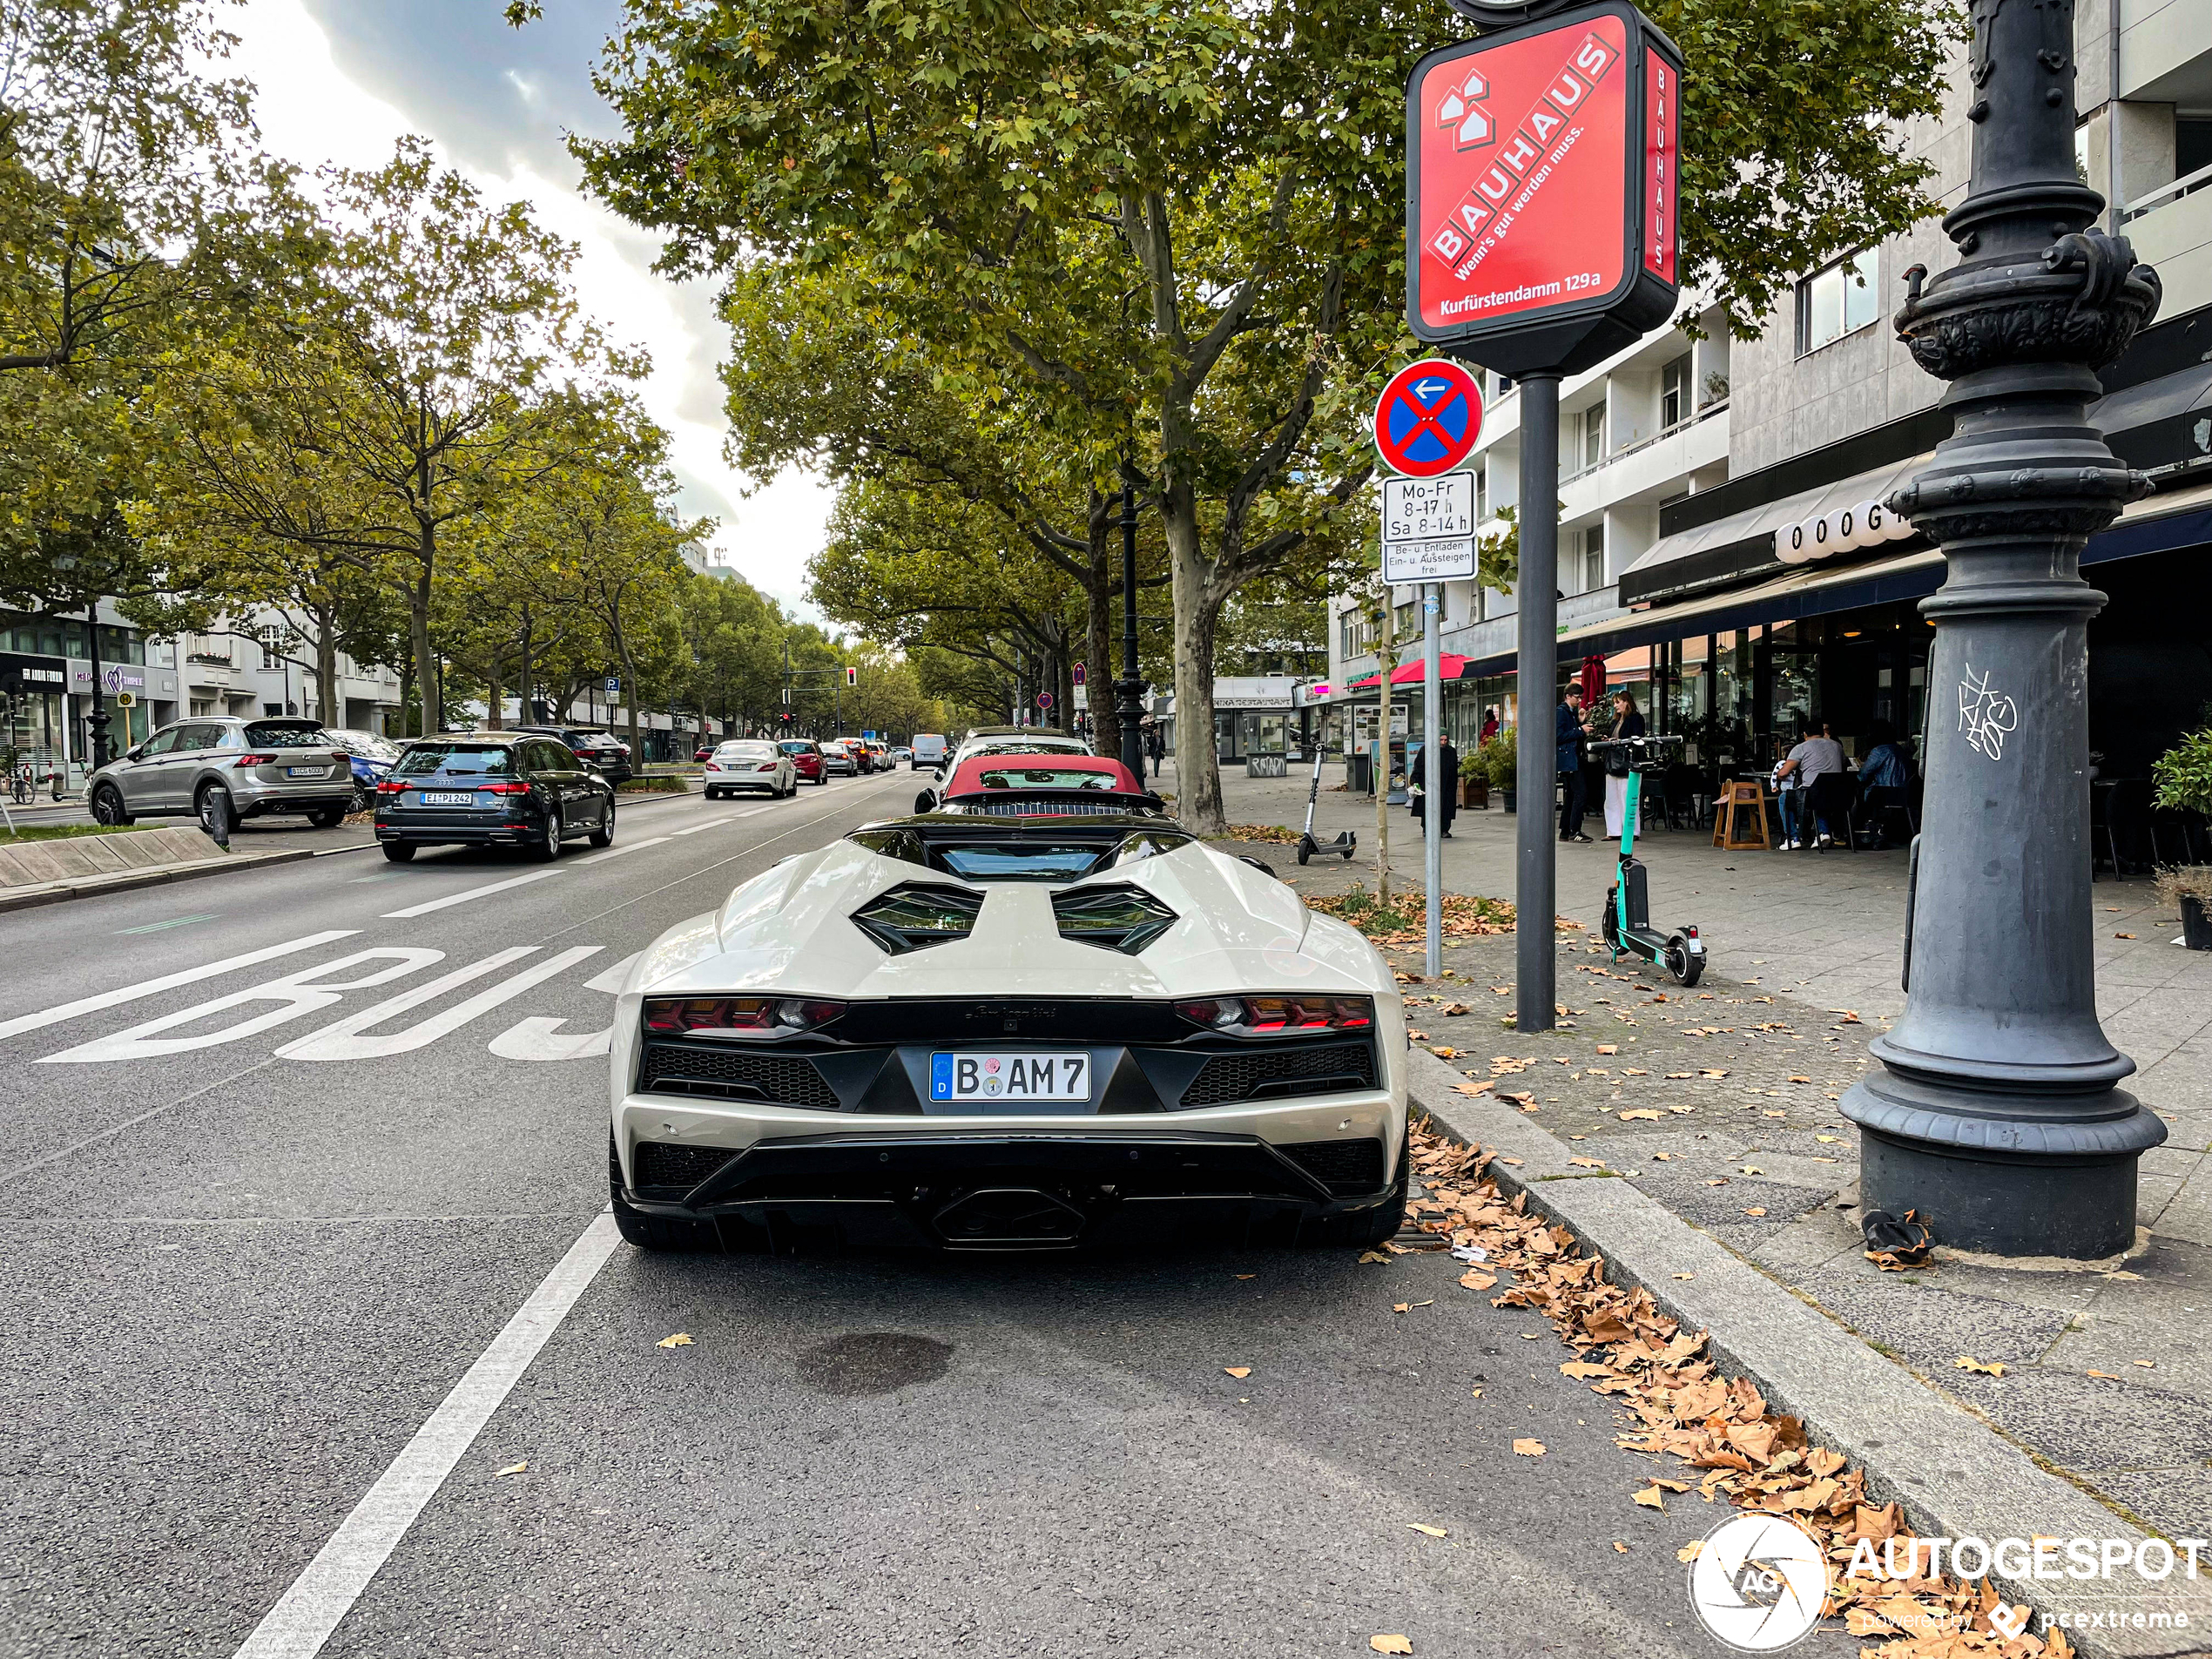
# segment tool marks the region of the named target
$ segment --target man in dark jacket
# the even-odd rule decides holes
[[[1459,759],[1455,746],[1447,736],[1441,741],[1438,786],[1444,791],[1441,810],[1442,836],[1449,840],[1457,806]],[[1426,818],[1425,794],[1413,794],[1412,790],[1426,790],[1425,766],[1430,747],[1425,743],[1413,759],[1408,774],[1409,804],[1415,820],[1426,835]]]
[[[1588,842],[1591,839],[1581,832],[1587,797],[1582,763],[1587,732],[1581,709],[1581,690],[1570,685],[1555,711],[1555,768],[1563,788],[1559,828],[1561,840]]]

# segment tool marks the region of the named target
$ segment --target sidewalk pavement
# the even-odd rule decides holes
[[[2169,1140],[2141,1162],[2139,1251],[2118,1270],[2033,1271],[1938,1254],[1932,1268],[1887,1273],[1865,1258],[1857,1218],[1857,1130],[1838,1114],[1841,1093],[1868,1066],[1865,1042],[1904,1008],[1898,981],[1905,868],[1904,853],[1723,853],[1703,833],[1660,831],[1643,838],[1657,924],[1698,923],[1712,955],[1704,981],[1690,991],[1632,958],[1613,964],[1595,930],[1614,853],[1603,841],[1560,846],[1560,914],[1583,925],[1558,933],[1562,1029],[1523,1040],[1508,1026],[1514,948],[1511,934],[1447,939],[1445,980],[1424,984],[1420,947],[1385,951],[1404,974],[1413,1024],[1481,1096],[1501,1099],[1591,1162],[1590,1172],[1617,1175],[1998,1429],[2121,1514],[2173,1537],[2212,1538],[2212,1353],[2200,1338],[2212,1305],[2212,955],[2177,946],[2178,919],[2142,880],[2097,882],[2099,1009],[2108,1035],[2141,1068],[2129,1087],[2168,1123]],[[1374,882],[1372,799],[1323,790],[1314,833],[1358,833],[1360,855],[1298,867],[1287,846],[1236,846],[1266,860],[1311,900]],[[1511,899],[1514,816],[1461,810],[1445,852],[1447,891]],[[1304,782],[1231,777],[1224,780],[1231,823],[1298,827],[1305,811]],[[1394,886],[1419,893],[1422,841],[1406,808],[1391,816]]]

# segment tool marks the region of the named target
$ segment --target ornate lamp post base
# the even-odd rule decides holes
[[[1915,266],[1897,327],[1923,369],[1948,381],[1954,434],[1889,504],[1944,549],[1947,579],[1921,610],[1938,626],[1927,681],[1931,703],[1923,833],[1916,848],[1904,1017],[1870,1049],[1884,1068],[1848,1091],[1841,1109],[1862,1129],[1862,1194],[1868,1210],[1918,1211],[1943,1244],[1985,1253],[2094,1260],[2119,1253],[2134,1242],[2137,1157],[2166,1137],[2163,1123],[2115,1086],[2134,1069],[2105,1038],[2095,1015],[2088,826],[2087,621],[2105,603],[2077,571],[2085,542],[2149,485],[2117,459],[2085,415],[2101,389],[2094,370],[2116,358],[2159,305],[2159,284],[2123,241],[2089,228],[2103,203],[2073,172],[2072,0],[1974,0],[1973,178],[1967,197],[1943,222],[1965,259],[1931,280]]]

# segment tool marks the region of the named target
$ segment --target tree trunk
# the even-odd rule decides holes
[[[503,698],[502,674],[503,664],[503,648],[495,645],[489,654],[486,676],[486,697],[488,711],[488,729],[496,732],[503,729],[502,713]]]
[[[1094,745],[1100,753],[1119,754],[1118,728],[1113,689],[1118,675],[1118,659],[1114,649],[1112,604],[1119,585],[1112,575],[1112,536],[1116,525],[1111,508],[1115,499],[1093,489],[1087,523],[1089,581],[1086,585],[1086,698]]]
[[[411,653],[415,660],[421,727],[418,736],[434,736],[442,725],[442,710],[435,708],[439,691],[429,631],[431,577],[435,555],[432,529],[427,524],[421,527],[421,554],[418,571],[408,591]]]
[[[1227,829],[1214,728],[1213,666],[1217,620],[1227,595],[1215,590],[1202,543],[1195,495],[1188,482],[1170,477],[1162,493],[1161,509],[1170,564],[1174,639],[1175,725],[1177,749],[1177,818],[1196,834],[1210,837],[1224,836]]]

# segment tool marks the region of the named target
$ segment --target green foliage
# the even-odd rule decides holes
[[[2155,804],[2164,809],[2212,813],[2212,725],[2186,734],[2153,765],[2152,774],[2156,789]]]
[[[1478,764],[1481,773],[1494,788],[1502,791],[1515,789],[1517,773],[1516,736],[1514,727],[1504,726],[1479,745],[1467,759]]]

